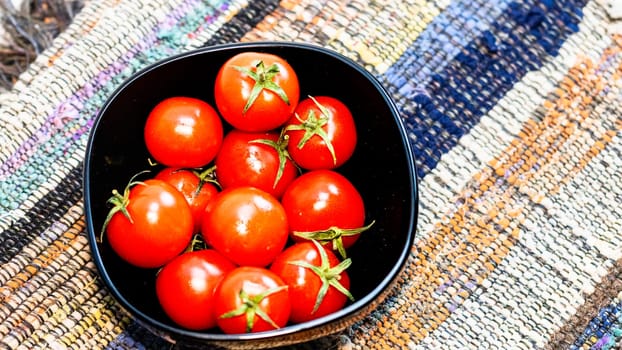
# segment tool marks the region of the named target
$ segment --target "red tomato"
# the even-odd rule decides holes
[[[215,289],[225,274],[234,269],[235,265],[213,249],[205,249],[183,253],[165,265],[158,273],[156,279],[156,294],[159,302],[166,314],[177,324],[190,330],[202,330],[211,328],[216,326],[216,321],[214,293]]]
[[[278,275],[264,268],[243,266],[237,268],[226,275],[217,288],[215,292],[217,324],[222,331],[228,334],[234,334],[265,331],[284,327],[288,322],[291,306],[288,288]]]
[[[272,54],[253,52],[244,52],[234,56],[224,63],[217,75],[215,83],[215,100],[217,108],[224,119],[237,129],[248,131],[267,131],[279,127],[289,119],[299,101],[300,91],[297,75],[291,66],[282,58]]]
[[[223,128],[222,121],[213,107],[201,100],[188,97],[170,97],[157,104],[150,113],[145,124],[144,137],[148,151],[159,163],[172,167],[197,168],[206,165],[214,159],[220,147],[223,137]]]
[[[221,149],[215,160],[217,178],[223,189],[242,186],[253,186],[269,193],[276,197],[280,198],[287,187],[298,174],[298,170],[287,154],[285,147],[279,141],[279,134],[275,132],[249,133],[233,129],[225,136]]]
[[[315,170],[305,173],[294,180],[286,190],[281,201],[287,215],[290,231],[294,239],[299,241],[303,238],[317,240],[323,243],[332,242],[334,249],[339,251],[341,255],[345,257],[345,249],[351,246],[359,237],[361,232],[370,227],[362,227],[365,220],[365,209],[362,197],[352,183],[344,176],[332,170]]]
[[[200,178],[201,174],[198,174],[191,170],[178,168],[172,168],[168,167],[161,170],[155,177],[170,184],[183,194],[187,201],[192,212],[194,225],[194,233],[200,232],[202,218],[207,202],[218,193],[218,189],[214,183],[208,182]]]
[[[123,195],[115,191],[109,202],[114,205],[104,225],[108,240],[112,248],[121,258],[138,267],[149,268],[160,267],[178,255],[187,247],[191,240],[193,232],[193,222],[191,210],[182,194],[169,184],[163,181],[155,179],[150,179],[143,182],[130,182]],[[127,211],[127,216],[122,212]]]
[[[350,286],[350,280],[346,270],[351,265],[351,260],[347,259],[341,262],[333,252],[325,248],[314,240],[295,244],[283,251],[275,260],[269,269],[279,275],[288,286],[291,299],[295,301],[292,305],[290,320],[295,323],[299,323],[325,316],[341,309],[349,299],[353,300],[352,294],[348,290]]]
[[[274,197],[262,190],[252,187],[237,187],[223,190],[207,204],[202,223],[202,234],[207,244],[220,252],[238,265],[259,266],[267,266],[283,250],[288,238],[288,229],[287,218],[280,202]]]
[[[349,109],[340,101],[334,98],[326,96],[309,97],[299,103],[294,114],[285,125],[289,139],[288,150],[293,160],[302,168],[310,170],[317,169],[331,169],[339,167],[351,157],[355,149],[357,141],[357,134],[354,119]]]

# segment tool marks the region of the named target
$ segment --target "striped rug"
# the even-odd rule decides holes
[[[622,4],[617,0],[495,0],[381,1],[271,0],[89,0],[68,28],[34,62],[10,91],[0,94],[0,345],[2,349],[170,349],[175,347],[152,334],[124,314],[98,278],[87,244],[81,186],[82,166],[87,138],[98,110],[115,88],[139,69],[174,54],[209,45],[242,41],[276,40],[316,43],[354,59],[379,79],[397,103],[414,152],[420,185],[420,212],[415,245],[403,278],[383,304],[359,323],[341,333],[291,348],[304,349],[609,349],[622,347],[622,22]]]

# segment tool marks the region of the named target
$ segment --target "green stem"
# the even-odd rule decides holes
[[[350,258],[345,259],[335,266],[331,268],[327,253],[319,242],[315,240],[311,240],[315,246],[320,256],[320,265],[318,266],[313,265],[305,261],[296,261],[290,262],[290,264],[309,269],[320,278],[322,285],[316,297],[314,307],[311,313],[315,313],[319,308],[331,286],[333,287],[346,296],[352,301],[354,301],[354,297],[352,295],[339,281],[341,278],[341,274],[348,268],[349,268],[352,262]]]
[[[225,313],[218,317],[223,319],[230,318],[246,314],[246,331],[247,333],[251,332],[254,325],[254,320],[255,314],[276,329],[280,328],[259,305],[267,297],[288,288],[284,285],[267,290],[254,296],[249,296],[247,292],[243,289],[240,289],[239,296],[242,303],[238,308]]]
[[[99,242],[102,242],[104,234],[108,226],[114,215],[120,212],[133,224],[133,220],[130,214],[127,209],[130,202],[129,195],[130,197],[130,189],[135,185],[144,185],[144,183],[139,181],[134,180],[140,175],[150,172],[149,170],[145,170],[138,173],[133,176],[125,187],[122,195],[115,189],[112,190],[112,196],[106,202],[112,206],[105,220],[101,230],[99,238]]]
[[[332,250],[337,250],[344,260],[347,256],[342,237],[353,236],[359,234],[370,229],[375,222],[374,220],[366,226],[355,228],[345,229],[334,226],[329,227],[328,229],[315,231],[294,231],[293,234],[299,237],[311,240],[316,240],[323,243],[332,242]]]
[[[288,160],[293,162],[291,157],[287,149],[288,142],[289,140],[288,135],[285,134],[285,129],[283,129],[280,134],[279,138],[276,142],[268,139],[258,139],[250,141],[250,143],[257,143],[266,145],[273,148],[277,153],[279,160],[279,164],[273,185],[273,188],[275,188],[282,177]]]
[[[307,142],[314,136],[316,135],[321,138],[324,143],[331,154],[333,160],[333,164],[337,164],[336,155],[331,141],[324,127],[329,122],[331,114],[325,106],[321,105],[314,97],[310,96],[309,97],[315,104],[321,112],[321,116],[317,116],[313,109],[307,113],[306,119],[302,119],[298,114],[294,114],[295,117],[301,124],[291,124],[286,127],[286,131],[292,130],[293,131],[304,131],[303,136],[297,145],[297,149],[302,149]]]
[[[275,77],[280,72],[278,65],[274,64],[267,68],[265,66],[263,61],[259,61],[255,67],[255,71],[246,67],[234,66],[235,69],[242,73],[247,75],[255,81],[255,83],[252,89],[246,104],[244,105],[243,113],[246,113],[254,103],[264,88],[275,93],[288,105],[290,104],[289,98],[283,89],[274,81]]]
[[[205,183],[212,183],[221,188],[220,184],[217,180],[215,174],[216,169],[216,165],[213,165],[213,166],[201,172],[195,172],[199,179],[199,182],[196,190],[193,196],[197,196],[200,192],[202,188]]]

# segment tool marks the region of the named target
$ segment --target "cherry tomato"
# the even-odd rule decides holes
[[[351,246],[359,237],[361,232],[369,228],[369,226],[363,227],[365,219],[365,209],[363,199],[352,183],[344,176],[334,170],[314,170],[303,174],[294,180],[286,190],[281,201],[286,213],[292,237],[298,241],[302,239],[314,239],[324,243],[332,241],[333,249],[338,250],[343,258],[345,256],[345,249]]]
[[[207,204],[202,222],[202,234],[208,244],[238,265],[259,266],[267,266],[283,249],[287,242],[288,236],[288,224],[284,209],[278,200],[266,192],[253,187],[234,187],[221,192]]]
[[[282,196],[285,189],[298,174],[298,170],[288,155],[284,145],[279,142],[279,133],[273,132],[251,133],[233,129],[225,136],[221,149],[215,160],[217,177],[219,182],[224,189],[232,187],[247,186],[253,186],[269,193],[278,198]]]
[[[217,324],[222,331],[228,334],[234,334],[265,331],[284,327],[288,321],[291,308],[291,304],[287,285],[276,274],[264,268],[243,266],[239,267],[225,275],[215,292],[215,312],[217,316]]]
[[[289,247],[280,254],[271,265],[270,270],[279,275],[288,286],[291,299],[295,301],[292,305],[290,320],[295,323],[300,323],[321,317],[330,314],[343,308],[348,299],[354,300],[349,290],[350,280],[346,270],[351,265],[351,260],[347,259],[341,262],[333,252],[325,248],[315,241],[300,242]]]
[[[207,202],[219,192],[218,187],[212,182],[208,182],[206,174],[198,174],[191,170],[179,168],[172,168],[168,167],[161,170],[155,177],[170,184],[183,194],[189,205],[192,212],[195,233],[200,232],[202,218]]]
[[[113,196],[108,200],[113,206],[104,225],[108,240],[112,248],[121,258],[138,267],[149,268],[160,267],[181,253],[188,245],[191,240],[193,232],[193,222],[191,210],[183,195],[168,183],[155,179],[150,179],[143,182],[130,181],[123,194],[113,191]]]
[[[156,279],[156,294],[159,302],[166,314],[177,324],[190,330],[202,330],[211,328],[216,326],[216,316],[214,312],[215,305],[214,294],[215,289],[225,274],[234,269],[235,265],[213,249],[204,249],[195,251],[186,252],[178,256],[164,266],[158,273]]]
[[[298,105],[294,114],[285,125],[286,134],[289,138],[288,151],[294,161],[302,168],[310,170],[319,169],[331,169],[339,167],[351,157],[355,149],[357,141],[357,135],[355,123],[352,114],[345,104],[335,98],[326,96],[316,96],[302,100]]]
[[[235,128],[247,131],[267,131],[277,128],[287,121],[293,112],[300,98],[300,89],[297,75],[291,66],[282,58],[272,54],[256,52],[244,52],[234,56],[224,63],[217,75],[215,83],[215,100],[217,108],[224,119]]]
[[[206,102],[198,99],[187,97],[171,97],[160,102],[151,111],[147,119],[144,130],[144,139],[149,152],[159,163],[172,167],[195,168],[202,167],[214,159],[220,147],[224,134],[222,122],[215,109]]]

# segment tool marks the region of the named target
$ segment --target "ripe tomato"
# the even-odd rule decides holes
[[[195,233],[200,232],[202,218],[207,202],[218,193],[219,190],[213,182],[208,182],[206,174],[198,174],[191,170],[185,169],[168,167],[161,170],[155,177],[170,184],[183,194],[189,205],[192,212]]]
[[[279,127],[289,119],[299,101],[300,89],[297,75],[291,66],[282,58],[272,54],[253,52],[244,52],[234,56],[224,63],[217,75],[215,83],[215,100],[217,108],[224,119],[237,129],[248,131],[267,131]]]
[[[160,267],[182,252],[188,245],[191,240],[193,231],[193,222],[191,210],[183,195],[168,183],[155,179],[150,179],[143,182],[130,182],[122,195],[115,190],[108,202],[113,205],[104,225],[108,240],[112,248],[121,258],[138,267],[149,268]]]
[[[288,224],[284,209],[277,199],[264,191],[253,187],[234,187],[221,192],[207,204],[202,223],[202,234],[208,245],[212,247],[237,264],[251,266],[267,266],[283,250],[288,238]]]
[[[298,241],[302,239],[314,239],[323,243],[332,242],[334,250],[338,250],[342,257],[346,256],[345,249],[351,246],[359,237],[361,232],[367,229],[372,225],[362,227],[365,220],[365,209],[362,197],[352,183],[344,176],[332,170],[312,170],[295,179],[286,190],[281,201],[286,213],[292,237]]]
[[[204,249],[195,251],[186,252],[178,256],[164,266],[158,273],[156,279],[156,294],[159,302],[166,314],[177,324],[190,330],[202,330],[215,327],[216,323],[214,292],[224,275],[235,268],[234,264],[213,249]]]
[[[264,268],[243,266],[239,267],[225,275],[215,292],[215,313],[217,317],[217,324],[222,331],[229,334],[234,334],[265,331],[284,327],[288,322],[291,306],[288,288],[278,275]]]
[[[305,99],[299,103],[293,115],[285,125],[286,134],[289,138],[288,150],[293,160],[302,168],[310,170],[319,169],[331,169],[339,167],[351,157],[355,149],[357,141],[357,135],[355,123],[352,114],[345,104],[335,98],[326,96],[318,96]]]
[[[308,241],[297,243],[284,250],[275,260],[269,269],[280,276],[288,286],[291,299],[295,301],[292,305],[290,320],[295,323],[300,323],[321,317],[342,309],[348,299],[354,299],[348,290],[350,286],[350,280],[346,270],[351,265],[351,259],[345,259],[342,263],[333,252],[325,248],[315,241]]]
[[[171,97],[160,102],[151,111],[147,119],[144,130],[144,137],[147,148],[156,161],[167,166],[173,167],[196,168],[204,166],[214,159],[220,147],[224,135],[222,122],[215,109],[206,102],[198,99],[187,97]]]
[[[275,132],[249,133],[234,129],[225,136],[221,149],[215,160],[217,178],[223,189],[242,186],[253,186],[269,193],[278,198],[282,196],[285,189],[298,174],[298,170],[287,154],[285,147],[279,140],[279,134]]]

